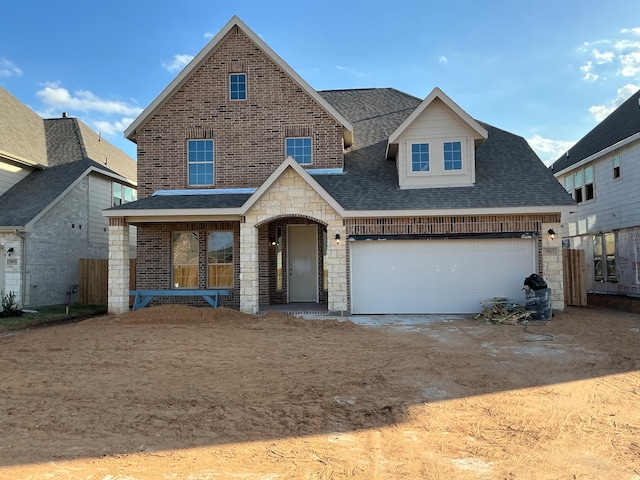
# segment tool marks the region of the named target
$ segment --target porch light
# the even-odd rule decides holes
[[[548,233],[551,240],[554,240],[556,234],[555,232],[552,228],[548,230]]]
[[[335,241],[337,245],[340,245],[341,239],[341,237],[339,233],[336,233],[335,237]]]
[[[272,246],[276,246],[277,244],[277,242],[275,238],[270,238],[270,245]]]

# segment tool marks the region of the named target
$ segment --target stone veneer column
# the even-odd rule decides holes
[[[334,225],[328,225],[327,231],[328,239],[327,259],[328,281],[328,310],[334,312],[346,312],[348,308],[347,293],[347,264],[346,256],[347,248],[349,248],[346,236],[346,230],[342,223],[337,223]],[[337,244],[335,238],[337,232],[341,238],[340,244]]]
[[[240,310],[245,313],[256,314],[259,308],[259,273],[258,250],[258,229],[254,227],[253,223],[245,223],[240,223]]]
[[[123,218],[111,218],[109,228],[109,249],[108,272],[108,314],[121,314],[129,311],[129,282],[130,278],[129,247],[129,227]]]
[[[542,224],[542,275],[551,291],[551,308],[555,311],[564,311],[565,307],[562,256],[561,224],[557,223]],[[553,229],[556,233],[555,237],[552,241],[548,233],[549,229]]]

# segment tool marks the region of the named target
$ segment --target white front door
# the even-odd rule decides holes
[[[288,260],[288,302],[318,302],[318,246],[317,225],[290,225],[287,230]]]

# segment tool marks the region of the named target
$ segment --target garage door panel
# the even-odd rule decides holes
[[[368,241],[351,243],[351,272],[352,312],[357,314],[394,313],[473,313],[480,310],[480,301],[496,296],[503,296],[518,302],[524,302],[524,293],[521,289],[524,278],[535,270],[535,241],[530,239],[477,239],[473,240],[432,240]]]

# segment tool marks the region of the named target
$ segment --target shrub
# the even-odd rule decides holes
[[[0,305],[1,308],[0,313],[0,317],[18,316],[22,314],[22,312],[17,306],[15,300],[16,296],[15,293],[10,291],[8,294],[4,294],[4,292],[0,292],[1,296]]]

